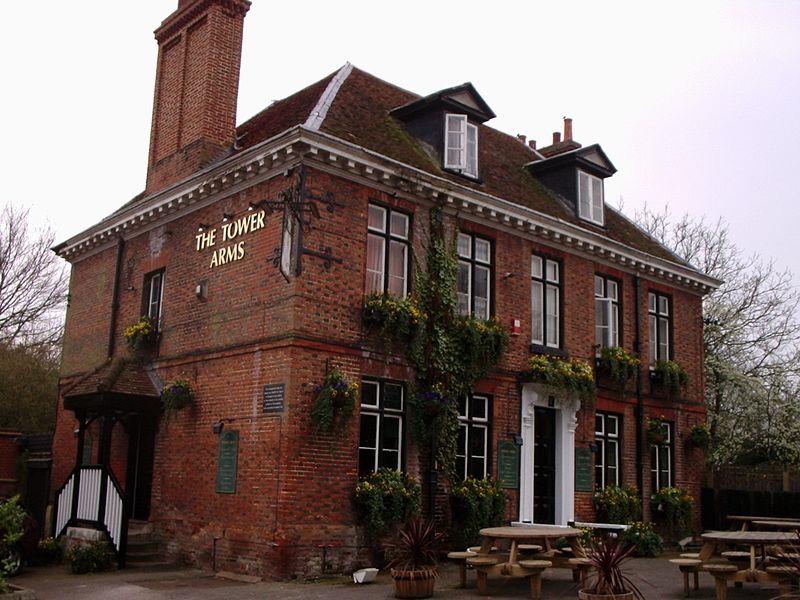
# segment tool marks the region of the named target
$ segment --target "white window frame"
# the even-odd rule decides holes
[[[666,487],[671,487],[674,481],[673,464],[673,423],[669,422],[665,422],[667,434],[663,442],[659,444],[651,444],[651,488],[654,493],[660,489]],[[663,480],[662,473],[665,474],[666,481]]]
[[[671,340],[673,323],[672,322],[672,300],[669,295],[650,291],[648,295],[648,313],[649,320],[648,324],[649,338],[649,354],[651,365],[658,360],[670,360],[672,356]]]
[[[600,225],[604,225],[604,185],[602,179],[578,169],[577,181],[578,211],[580,218]],[[586,180],[585,191],[582,182]]]
[[[160,329],[161,323],[164,290],[165,272],[162,268],[162,270],[151,273],[146,276],[146,292],[147,294],[145,314],[149,317],[155,325],[156,329]]]
[[[610,485],[619,485],[621,481],[621,430],[622,420],[620,415],[598,411],[596,412],[595,441],[597,448],[595,459],[595,471],[596,477],[595,488],[602,489]],[[607,459],[608,453],[613,451],[616,458],[616,465],[614,469],[615,481],[608,481],[608,475],[609,468]],[[616,430],[613,434],[609,430],[608,423],[612,420],[616,422]],[[598,420],[602,422],[598,427]]]
[[[463,434],[463,446],[456,449],[456,459],[463,459],[463,469],[458,475],[465,481],[470,471],[470,460],[474,457],[483,459],[483,469],[480,478],[485,478],[488,473],[489,431],[490,404],[490,397],[482,394],[475,394],[465,398],[463,408],[459,404],[459,427]],[[483,442],[482,455],[470,453],[471,443],[471,437],[475,430],[481,430],[483,434]],[[473,413],[472,409],[474,401],[482,401],[484,405],[484,417],[476,417]]]
[[[362,450],[371,452],[373,456],[371,468],[372,472],[376,472],[381,465],[381,455],[385,452],[397,452],[396,464],[389,467],[402,471],[404,464],[404,429],[405,387],[401,382],[364,379],[362,383],[362,389],[360,408],[360,419],[375,419],[375,436],[374,445],[364,445],[365,440],[359,439],[359,454],[358,465],[360,469]],[[383,443],[383,425],[386,420],[396,420],[398,424],[398,448],[386,448]],[[390,408],[386,406],[384,400],[386,386],[397,386],[400,391],[400,408]],[[366,386],[374,386],[376,402],[372,404],[366,403],[366,394],[362,391]]]
[[[392,254],[391,250],[393,245],[401,245],[404,250],[402,268],[402,290],[401,297],[407,296],[409,287],[409,260],[411,249],[410,242],[411,216],[403,212],[373,203],[369,203],[368,210],[381,210],[383,215],[382,225],[378,227],[368,225],[367,255],[369,255],[369,249],[370,239],[381,245],[380,266],[380,271],[370,271],[368,259],[365,269],[365,283],[367,293],[391,293]],[[405,220],[405,231],[399,234],[392,228],[394,216],[401,217]],[[369,281],[372,274],[377,274],[379,278],[379,284],[375,290],[370,287]]]
[[[604,275],[595,275],[594,281],[595,285],[595,342],[598,356],[602,347],[612,347],[619,346],[620,325],[619,320],[619,307],[620,283],[616,280]],[[597,321],[598,310],[601,306],[605,314],[607,327]],[[616,288],[616,295],[609,295],[609,283],[613,283]]]
[[[466,115],[445,113],[445,137],[444,168],[456,170],[463,174],[474,178],[478,177],[478,126],[469,123]]]
[[[557,261],[541,255],[532,254],[531,259],[531,344],[553,348],[561,348],[561,316],[560,309],[562,298],[562,285],[561,264]],[[553,277],[548,267],[554,267],[555,276]],[[555,327],[548,326],[548,321],[554,321]],[[552,294],[555,294],[555,300],[552,300]],[[541,335],[537,337],[537,332],[541,332]],[[538,262],[539,268],[535,268]],[[539,306],[537,310],[537,298]]]
[[[459,240],[468,241],[469,247],[468,252],[462,252],[459,245],[458,255],[459,259],[459,270],[465,267],[467,275],[466,289],[457,289],[458,304],[459,312],[463,315],[472,315],[477,318],[488,320],[491,315],[493,264],[493,248],[491,240],[465,232],[459,232],[458,236]],[[475,280],[479,270],[486,270],[486,297],[481,299],[486,301],[485,310],[479,313],[476,309]],[[479,258],[477,250],[479,244],[485,244],[487,251],[487,259]]]

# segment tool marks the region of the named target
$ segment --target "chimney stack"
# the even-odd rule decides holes
[[[196,172],[233,145],[235,141],[236,114],[244,16],[250,8],[250,0],[179,0],[177,10],[165,20],[155,32],[159,49],[154,98],[146,193],[152,194]]]
[[[555,145],[560,143],[561,141],[561,133],[559,132],[553,132],[553,140],[552,144]]]
[[[564,141],[571,141],[573,138],[572,119],[564,116]]]
[[[531,140],[528,142],[528,146],[533,150],[536,150],[537,143],[536,140]]]
[[[522,134],[517,134],[516,136],[517,138],[523,145],[526,144],[526,135]]]

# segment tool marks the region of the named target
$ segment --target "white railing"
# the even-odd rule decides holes
[[[73,473],[56,497],[56,501],[57,511],[56,518],[55,537],[59,537],[68,523],[72,515],[72,511],[73,489],[75,477],[75,473]]]
[[[76,468],[62,488],[56,495],[56,518],[55,537],[60,536],[72,520],[95,522],[103,525],[122,562],[124,559],[123,540],[126,536],[127,524],[125,517],[125,500],[123,492],[110,472],[102,466],[82,466]],[[77,503],[74,504],[77,486]]]

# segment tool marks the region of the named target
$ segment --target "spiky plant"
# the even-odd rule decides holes
[[[589,556],[594,572],[587,591],[593,594],[615,595],[632,592],[637,599],[644,600],[642,593],[626,574],[622,571],[622,565],[633,556],[634,546],[628,545],[620,540],[616,534],[612,533],[604,537],[595,537],[591,539]]]
[[[437,531],[435,522],[415,516],[410,519],[399,529],[395,538],[386,545],[386,549],[392,557],[389,566],[398,570],[413,571],[435,571],[439,546],[443,534]]]

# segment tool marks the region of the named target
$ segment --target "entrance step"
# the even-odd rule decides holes
[[[162,551],[158,542],[154,537],[154,529],[152,523],[141,521],[131,520],[129,523],[126,562],[126,566],[131,567],[144,567],[151,568],[161,566],[170,566],[164,559]]]

